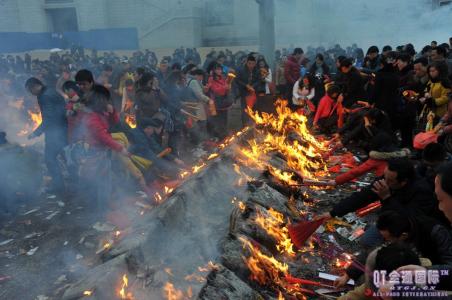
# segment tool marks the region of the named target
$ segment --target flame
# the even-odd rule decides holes
[[[87,290],[88,291],[84,291],[83,294],[85,296],[91,296],[93,293],[93,291]]]
[[[283,295],[281,291],[279,291],[278,298],[278,300],[285,300],[285,297],[284,299]]]
[[[164,271],[169,275],[174,277],[174,273],[173,275],[172,270],[171,268],[165,268]]]
[[[134,300],[133,295],[131,292],[127,292],[128,282],[128,278],[126,274],[125,273],[122,277],[122,286],[119,292],[120,299],[130,300]]]
[[[118,238],[120,236],[121,232],[122,231],[115,231],[115,237]]]
[[[107,243],[109,242],[105,243],[103,246],[104,251],[105,250],[111,247],[112,246],[111,243]]]
[[[161,203],[163,200],[163,199],[159,192],[157,192],[154,194],[154,198],[157,203]]]
[[[187,171],[182,171],[179,175],[181,179],[185,178],[186,177],[191,174]]]
[[[287,107],[287,101],[279,100],[276,103],[276,115],[272,114],[254,112],[248,107],[247,112],[259,128],[264,128],[268,131],[262,142],[255,139],[250,140],[248,148],[241,149],[241,153],[247,158],[249,163],[262,166],[266,164],[263,155],[276,150],[286,158],[288,167],[302,177],[311,180],[318,180],[317,178],[327,175],[327,166],[322,157],[322,152],[326,152],[328,149],[325,143],[318,141],[309,131],[307,127],[307,117],[293,112]],[[270,171],[273,176],[289,185],[294,185],[298,183],[293,178],[294,173],[281,171],[271,166]]]
[[[32,131],[36,130],[42,123],[42,116],[40,112],[35,113],[35,112],[29,110],[28,113],[29,116],[32,122]]]
[[[235,197],[234,196],[231,202],[232,204],[236,204],[239,209],[240,209],[242,213],[245,212],[246,208],[246,204],[242,201],[239,200]]]
[[[239,237],[239,240],[243,243],[243,247],[248,249],[250,253],[250,257],[248,258],[243,257],[243,259],[248,268],[251,273],[250,275],[251,279],[263,286],[274,286],[278,291],[282,289],[297,299],[307,299],[302,293],[298,284],[290,284],[285,281],[285,277],[289,275],[289,266],[285,263],[280,262],[272,256],[271,257],[264,254],[258,249],[254,247],[250,241],[243,237]]]
[[[219,154],[217,153],[212,153],[207,159],[207,160],[211,160],[219,156]]]
[[[136,118],[134,115],[127,114],[125,117],[124,121],[128,124],[129,127],[133,129],[137,127]]]
[[[259,210],[255,219],[255,223],[260,227],[266,231],[268,235],[269,235],[277,241],[276,247],[279,252],[288,254],[290,256],[295,256],[295,251],[294,251],[292,242],[290,238],[288,229],[285,224],[284,216],[280,213],[270,208],[265,214]]]
[[[201,163],[200,165],[193,166],[192,169],[192,174],[194,174],[198,173],[201,169],[205,167],[206,165],[205,163]]]
[[[164,287],[163,289],[167,300],[183,300],[184,298],[184,293],[180,290],[176,289],[172,283],[168,282],[167,282]]]

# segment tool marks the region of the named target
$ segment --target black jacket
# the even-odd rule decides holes
[[[43,87],[41,94],[37,96],[38,104],[39,105],[42,117],[42,123],[34,132],[35,136],[40,136],[42,134],[55,134],[60,135],[67,136],[67,124],[66,111],[65,106],[66,106],[64,98],[53,89]]]
[[[399,78],[397,74],[392,65],[387,65],[376,73],[374,93],[373,94],[372,100],[376,107],[382,110],[391,116],[395,114],[400,101],[399,84]]]
[[[408,184],[400,190],[393,191],[391,196],[385,200],[381,200],[382,204],[382,210],[393,210],[403,214],[415,215],[419,214],[423,214],[427,216],[437,216],[438,210],[438,204],[433,192],[427,182],[423,179],[419,178]],[[354,193],[349,197],[344,199],[334,206],[330,213],[334,217],[341,217],[351,212],[353,212],[374,202],[380,199],[378,195],[372,191],[372,185],[362,190]]]
[[[239,91],[242,96],[246,96],[248,93],[246,86],[246,85],[250,85],[257,91],[262,83],[260,74],[258,69],[256,66],[251,72],[245,64],[244,66],[240,67],[237,74],[235,81],[239,89]]]
[[[343,104],[346,108],[350,108],[357,101],[362,101],[367,99],[367,95],[364,88],[365,81],[357,69],[353,67],[350,72],[344,75],[345,82],[343,91],[344,99]]]

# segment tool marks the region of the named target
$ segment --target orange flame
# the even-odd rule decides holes
[[[172,283],[168,282],[167,282],[164,287],[163,289],[167,300],[183,300],[184,298],[184,293],[180,290],[176,289]]]
[[[124,121],[128,124],[129,127],[133,129],[137,127],[136,118],[134,115],[127,114],[125,117]]]
[[[129,300],[133,300],[134,298],[132,293],[131,292],[127,292],[128,284],[128,278],[126,274],[125,273],[122,277],[122,286],[119,292],[120,299]]]
[[[93,291],[87,290],[88,291],[84,291],[83,294],[85,296],[91,296],[93,293]]]
[[[33,124],[31,125],[33,126],[32,129],[33,131],[37,129],[42,123],[42,116],[40,112],[35,113],[35,112],[29,110],[28,113],[29,116]]]

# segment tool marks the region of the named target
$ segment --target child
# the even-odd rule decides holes
[[[83,111],[83,104],[80,103],[80,97],[81,93],[79,88],[77,84],[73,81],[67,81],[63,84],[62,89],[64,93],[67,97],[68,101],[66,105],[66,114],[68,122],[68,139],[69,145],[76,142],[81,139],[77,132],[80,127],[81,122],[81,118]]]
[[[329,85],[327,88],[327,92],[325,96],[320,100],[313,122],[314,127],[318,129],[323,133],[333,133],[337,125],[338,118],[337,105],[337,100],[340,94],[340,87],[336,85]]]
[[[294,84],[293,91],[293,96],[292,100],[296,110],[300,114],[302,114],[308,117],[315,111],[315,106],[311,101],[315,96],[315,88],[311,83],[312,81],[307,74],[302,79],[300,79]]]

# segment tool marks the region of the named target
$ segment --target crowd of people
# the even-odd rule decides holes
[[[434,41],[418,52],[412,44],[398,46],[370,47],[366,53],[355,45],[344,50],[338,45],[331,49],[311,48],[305,53],[302,48],[276,50],[274,67],[269,66],[263,56],[255,52],[210,51],[203,62],[196,49],[177,49],[173,55],[159,59],[149,50],[136,52],[130,57],[119,57],[111,52],[85,54],[83,49],[75,48],[64,54],[52,53],[49,60],[32,60],[30,55],[0,57],[0,75],[2,79],[2,94],[24,94],[23,87],[37,98],[43,122],[28,138],[45,135],[45,161],[51,180],[48,193],[62,194],[84,190],[97,195],[97,205],[102,209],[111,198],[113,177],[121,173],[148,195],[153,194],[152,183],[164,178],[168,181],[185,168],[188,150],[214,146],[229,134],[230,125],[229,110],[238,101],[242,110],[241,127],[251,122],[246,113],[247,108],[263,112],[273,112],[276,98],[285,98],[295,113],[306,115],[313,132],[330,136],[342,146],[363,149],[369,158],[362,164],[328,182],[332,186],[342,185],[368,172],[373,172],[377,178],[370,186],[339,202],[322,218],[341,217],[379,199],[382,205],[376,224],[369,227],[360,241],[363,247],[361,263],[373,270],[430,270],[448,269],[451,275],[441,279],[439,287],[452,291],[452,208],[452,166],[446,163],[452,151],[452,39],[442,45]],[[366,281],[361,287],[345,295],[342,299],[363,299],[369,288],[375,288],[371,273],[365,272]],[[352,266],[334,283],[339,288],[351,278],[357,279],[364,271]],[[412,254],[414,248],[431,263],[421,266],[417,254]],[[62,175],[61,160],[65,163],[69,179]]]

